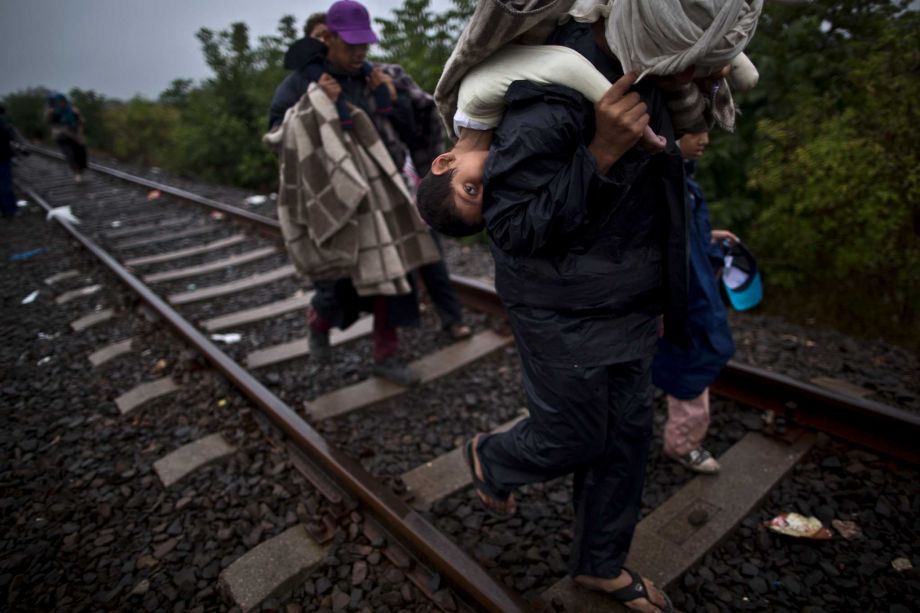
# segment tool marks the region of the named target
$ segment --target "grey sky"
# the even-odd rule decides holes
[[[203,78],[209,75],[194,33],[201,27],[219,30],[238,20],[249,25],[251,38],[275,32],[278,21],[285,14],[295,14],[299,27],[310,13],[326,8],[333,1],[308,2],[287,0],[0,0],[0,96],[31,86],[43,86],[62,91],[77,87],[94,90],[107,96],[127,98],[137,94],[155,98],[175,78]],[[387,16],[393,8],[401,5],[401,0],[362,0],[373,16]],[[451,0],[434,0],[432,4],[439,11],[449,6]]]

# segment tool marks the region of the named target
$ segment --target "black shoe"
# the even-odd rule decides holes
[[[445,327],[443,329],[444,334],[451,340],[457,341],[469,338],[472,334],[472,329],[467,325],[460,323],[456,323]]]
[[[407,387],[411,387],[417,385],[421,382],[421,378],[419,374],[408,366],[395,358],[390,358],[381,362],[375,362],[372,371],[374,375],[399,385]]]
[[[332,359],[332,351],[328,332],[319,332],[309,327],[309,337],[308,344],[310,353],[316,361],[322,364],[328,364]]]

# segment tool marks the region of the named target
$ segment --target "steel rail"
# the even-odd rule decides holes
[[[920,416],[905,410],[869,400],[844,395],[761,368],[730,361],[713,384],[713,391],[737,401],[790,417],[799,424],[817,429],[913,463],[920,463]],[[211,207],[220,205],[219,209],[237,217],[263,224],[263,233],[281,241],[280,226],[277,220],[253,214],[238,208],[96,164],[90,164],[93,169],[117,178],[154,188],[190,202]],[[505,315],[500,299],[493,287],[480,281],[452,274],[451,281],[461,298],[467,305],[495,315]],[[35,151],[62,159],[61,155],[43,148],[32,146]]]
[[[530,606],[518,596],[492,577],[476,562],[408,505],[385,487],[359,464],[330,443],[248,372],[228,356],[103,249],[69,223],[58,218],[59,223],[79,242],[93,254],[175,330],[177,334],[198,350],[215,368],[236,386],[303,452],[341,487],[355,496],[366,511],[412,551],[429,563],[462,595],[489,611],[528,611]],[[23,190],[47,212],[53,209],[34,189],[27,187]]]
[[[281,239],[281,228],[278,220],[255,213],[169,185],[98,164],[90,161],[87,166],[92,170],[127,182],[143,186],[191,203],[224,213],[239,221],[251,226],[272,238]],[[59,160],[65,160],[64,155],[45,147],[29,144],[25,146],[30,151]]]

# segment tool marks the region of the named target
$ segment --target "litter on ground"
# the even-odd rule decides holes
[[[27,251],[18,253],[11,256],[7,260],[11,262],[27,260],[44,252],[46,250],[43,248],[38,248]]]
[[[238,333],[228,333],[226,334],[212,334],[210,339],[220,342],[231,344],[239,342],[242,338],[242,335]]]
[[[832,538],[832,533],[826,528],[822,524],[820,520],[814,517],[806,517],[797,513],[783,513],[764,523],[769,530],[785,535],[798,538],[804,538],[816,540],[826,540]]]

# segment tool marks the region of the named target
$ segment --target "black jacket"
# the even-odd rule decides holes
[[[343,90],[336,105],[344,127],[349,127],[350,115],[344,103],[348,102],[364,110],[375,124],[386,146],[398,168],[402,168],[406,158],[406,149],[412,147],[415,131],[412,103],[402,94],[393,103],[389,91],[383,84],[375,90],[370,89],[367,82],[367,76],[372,68],[372,64],[366,63],[361,73],[353,75],[340,72],[333,68],[326,59],[327,47],[322,42],[312,39],[300,39],[289,48],[284,59],[284,66],[293,70],[277,88],[270,107],[269,118],[269,129],[281,122],[287,109],[295,105],[307,90],[310,83],[317,81],[324,72],[336,78]],[[384,128],[382,121],[388,121],[395,133],[391,136]]]
[[[15,139],[15,134],[11,125],[6,121],[5,117],[0,116],[0,162],[5,162],[11,160],[14,152],[12,143]]]
[[[653,129],[668,139],[668,151],[652,157],[636,146],[615,164],[605,176],[600,175],[594,157],[587,149],[594,135],[594,107],[576,91],[560,86],[516,82],[508,89],[506,115],[496,131],[485,171],[484,217],[496,266],[496,287],[506,307],[520,347],[535,359],[569,365],[600,366],[652,355],[657,338],[658,316],[665,312],[665,328],[670,338],[681,344],[686,325],[687,275],[687,216],[684,192],[683,166],[664,101],[657,89],[646,83],[636,88],[648,105]],[[565,44],[584,54],[612,81],[622,74],[618,64],[595,49],[589,26],[571,24],[560,29],[555,44]]]

